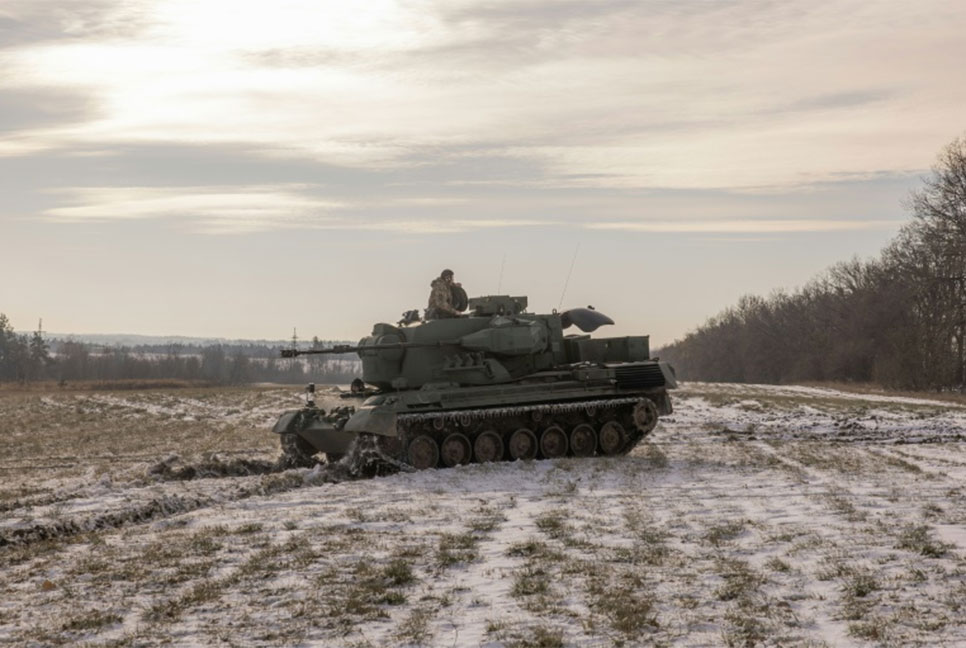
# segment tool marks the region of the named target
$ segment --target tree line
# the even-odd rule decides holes
[[[56,381],[62,383],[81,381],[171,380],[220,385],[236,385],[257,382],[300,383],[312,381],[324,383],[348,383],[361,372],[356,354],[321,355],[295,359],[280,359],[280,346],[248,344],[216,344],[203,346],[188,344],[119,346],[105,347],[72,340],[47,340],[40,330],[29,335],[16,333],[7,317],[0,312],[0,382],[15,382]],[[315,338],[312,345],[315,349],[329,346]]]
[[[795,292],[777,291],[767,298],[747,296],[661,351],[662,358],[672,362],[683,379],[715,381],[780,383],[808,381],[864,381],[902,389],[966,389],[966,135],[944,147],[924,184],[912,194],[908,205],[912,218],[875,260],[840,262]]]

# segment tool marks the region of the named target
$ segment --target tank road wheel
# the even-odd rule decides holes
[[[451,467],[469,463],[472,455],[472,447],[468,438],[464,435],[460,433],[452,433],[443,440],[440,448],[440,452],[444,465]]]
[[[601,427],[599,435],[599,443],[602,454],[607,455],[614,455],[620,452],[626,444],[627,437],[624,428],[620,424],[615,421],[609,421]]]
[[[504,450],[503,442],[499,434],[493,430],[486,430],[477,437],[474,443],[474,456],[476,460],[481,463],[498,461],[503,458]]]
[[[566,455],[568,448],[568,439],[566,433],[558,426],[554,425],[544,430],[540,437],[540,449],[544,458],[553,458],[562,457]]]
[[[426,435],[419,435],[410,442],[408,448],[408,457],[410,465],[419,470],[431,468],[435,468],[439,461],[439,449],[435,441],[430,437]]]
[[[650,399],[646,398],[635,404],[632,415],[634,424],[641,433],[647,434],[653,430],[658,421],[658,413],[655,404]]]
[[[318,463],[313,457],[317,452],[316,448],[303,438],[297,434],[291,433],[280,434],[280,442],[283,454],[281,460],[284,465],[290,468],[303,467],[312,467]]]
[[[519,428],[510,436],[509,443],[509,453],[512,459],[532,459],[536,457],[538,448],[537,439],[534,433],[530,430],[526,428]]]
[[[595,453],[597,445],[597,435],[593,427],[585,422],[574,427],[570,435],[570,446],[573,452],[574,456],[583,457],[587,457],[591,456]]]

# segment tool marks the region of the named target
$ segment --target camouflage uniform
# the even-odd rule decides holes
[[[446,281],[442,276],[435,279],[431,282],[431,291],[426,312],[425,319],[437,319],[451,317],[459,317],[460,313],[454,307],[452,301],[452,296],[451,283]]]

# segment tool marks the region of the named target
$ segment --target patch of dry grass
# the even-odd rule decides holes
[[[517,627],[510,627],[505,624],[497,622],[490,625],[489,634],[494,636],[500,643],[508,648],[564,648],[564,632],[558,628],[554,628],[541,624],[521,628]]]
[[[929,527],[925,525],[916,525],[912,524],[905,527],[901,530],[896,547],[917,553],[925,557],[938,558],[945,556],[952,545],[941,542],[934,538]]]
[[[605,617],[609,625],[626,639],[631,640],[659,627],[656,598],[641,574],[632,572],[625,572],[614,578],[591,578],[588,582],[588,591],[589,603],[593,613]]]
[[[287,404],[292,395],[278,388],[199,388],[191,385],[176,389],[108,391],[44,389],[38,385],[26,390],[3,389],[0,393],[0,418],[4,423],[4,433],[0,438],[0,476],[4,499],[28,497],[48,493],[52,469],[60,479],[72,477],[89,479],[109,474],[115,479],[143,477],[143,462],[169,456],[175,448],[183,460],[192,461],[209,452],[228,454],[242,452],[250,456],[274,459],[279,454],[277,437],[267,432],[267,419],[298,404]]]
[[[436,555],[436,562],[440,568],[447,568],[460,563],[468,563],[477,559],[477,548],[478,536],[471,531],[460,533],[446,533],[439,536]]]

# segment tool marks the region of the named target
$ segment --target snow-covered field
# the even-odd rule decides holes
[[[299,406],[297,394],[274,388],[99,394],[0,394],[0,645],[87,645],[576,646],[649,645],[722,646],[966,645],[966,407],[957,403],[806,388],[692,383],[674,393],[675,411],[629,457],[478,465],[331,484],[326,470],[279,470],[275,465],[277,438],[267,431],[279,411]]]

